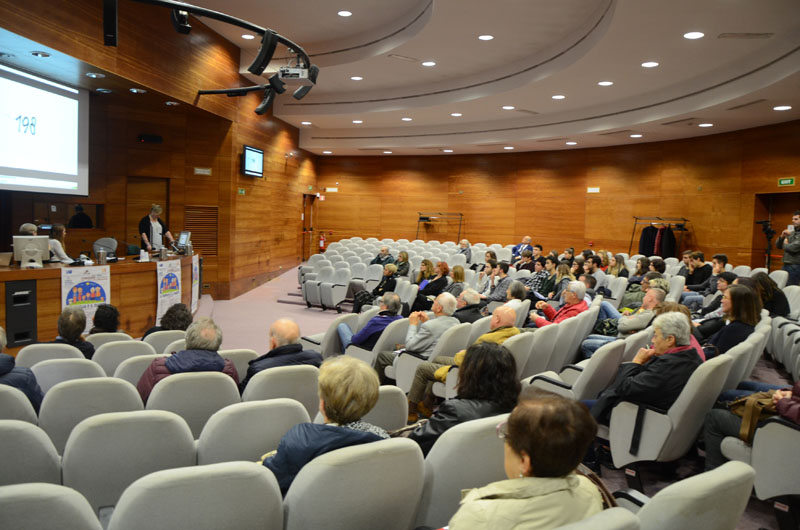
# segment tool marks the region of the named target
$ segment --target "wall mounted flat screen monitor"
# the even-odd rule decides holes
[[[0,153],[0,190],[39,192],[88,196],[89,95],[87,91],[77,89],[0,64]]]
[[[242,157],[242,173],[245,175],[259,178],[263,178],[263,173],[264,151],[250,146],[245,145]]]

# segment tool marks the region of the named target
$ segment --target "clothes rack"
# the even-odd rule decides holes
[[[636,230],[637,226],[649,224],[660,224],[675,225],[674,229],[680,232],[680,235],[676,249],[678,253],[682,247],[683,236],[685,232],[689,232],[686,225],[690,223],[689,219],[681,217],[662,217],[658,216],[654,217],[643,217],[633,216],[634,220],[632,235],[630,240],[628,253],[631,253],[634,240],[636,236]]]

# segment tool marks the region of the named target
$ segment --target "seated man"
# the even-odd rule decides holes
[[[379,253],[370,263],[370,265],[377,264],[384,266],[387,264],[394,263],[394,259],[390,253],[388,246],[381,246]]]
[[[598,255],[593,255],[584,262],[584,271],[588,274],[592,275],[597,281],[597,286],[601,287],[606,285],[606,276],[602,269],[602,259]]]
[[[430,416],[431,411],[425,404],[420,401],[430,393],[433,383],[438,380],[444,382],[451,367],[461,365],[466,350],[461,350],[453,357],[437,357],[430,362],[423,362],[417,366],[413,383],[408,394],[409,406],[409,421],[413,423],[417,420],[418,410],[422,411],[426,416]],[[476,344],[486,342],[501,344],[507,339],[520,333],[520,330],[515,327],[516,313],[511,307],[501,306],[495,309],[490,322],[490,331],[478,337]]]
[[[472,323],[478,320],[484,316],[481,312],[480,300],[480,295],[473,289],[469,288],[461,292],[457,299],[457,306],[458,308],[453,315],[456,318],[462,323]]]
[[[222,331],[211,318],[201,318],[192,323],[186,331],[186,350],[178,352],[168,357],[155,359],[144,372],[136,386],[145,405],[154,386],[160,381],[173,374],[187,372],[217,371],[229,375],[238,385],[238,374],[232,361],[228,359],[223,359],[217,352],[222,342]]]
[[[533,269],[531,275],[521,280],[528,294],[527,298],[533,300],[538,299],[534,293],[539,293],[539,296],[546,297],[547,292],[541,292],[545,289],[545,285],[550,275],[545,268],[546,260],[542,257],[532,261]]]
[[[620,308],[637,308],[641,305],[644,295],[649,287],[656,286],[653,282],[656,280],[663,280],[663,284],[658,288],[663,288],[668,294],[669,288],[669,282],[663,278],[663,274],[653,271],[649,271],[642,276],[641,284],[630,284],[625,292],[619,305]],[[610,317],[615,315],[607,315]]]
[[[277,450],[267,455],[262,464],[273,472],[285,497],[293,481],[303,466],[318,456],[337,449],[387,439],[388,435],[385,430],[360,420],[377,404],[379,393],[379,382],[372,369],[361,360],[348,356],[337,356],[326,360],[321,366],[318,381],[318,389],[320,400],[319,409],[325,424],[301,423],[294,426],[282,437]]]
[[[706,296],[717,292],[717,282],[721,273],[725,272],[725,266],[729,260],[725,254],[717,254],[712,257],[712,275],[700,284],[694,285],[686,285],[680,298],[680,302],[688,307],[693,312],[699,311],[702,307],[703,300]]]
[[[501,262],[496,264],[493,270],[490,278],[491,290],[488,295],[481,295],[482,301],[482,305],[488,305],[491,301],[504,302],[507,300],[507,291],[512,279],[508,274],[509,264]]]
[[[695,251],[690,255],[689,272],[685,282],[686,285],[698,285],[702,284],[711,276],[713,271],[711,265],[706,264],[703,252],[699,251]]]
[[[513,265],[519,270],[529,270],[532,274],[535,270],[535,262],[533,261],[532,252],[528,250],[522,252],[520,259]]]
[[[522,252],[526,250],[532,250],[531,243],[533,239],[529,236],[524,236],[520,244],[516,245],[512,248],[512,262],[518,260]]]
[[[258,373],[269,368],[298,365],[310,365],[318,367],[322,364],[323,359],[320,353],[310,350],[304,350],[299,341],[301,336],[298,324],[290,319],[279,319],[270,326],[269,333],[270,352],[248,362],[249,363],[246,376],[239,385],[240,392],[243,392],[250,379]]]
[[[93,357],[95,349],[93,344],[86,341],[82,336],[82,334],[86,327],[86,317],[84,312],[81,308],[75,307],[68,307],[63,309],[59,317],[57,326],[58,330],[58,337],[51,343],[68,344],[77,348],[88,360]]]
[[[340,323],[337,327],[337,332],[340,338],[343,353],[350,344],[354,344],[368,350],[372,350],[386,327],[391,323],[401,318],[402,303],[400,298],[396,293],[388,292],[382,296],[380,310],[378,314],[370,319],[360,331],[354,334],[349,326],[344,323]]]
[[[457,303],[455,297],[448,293],[441,293],[435,300],[432,307],[434,317],[430,320],[425,312],[414,312],[409,317],[409,327],[405,341],[405,352],[427,359],[433,351],[439,339],[443,333],[452,327],[460,324],[459,320],[452,316],[455,311]],[[376,361],[376,370],[383,385],[386,381],[385,368],[393,364],[395,359],[395,352],[379,352]]]
[[[34,374],[28,367],[15,367],[15,357],[6,354],[0,353],[0,384],[7,385],[16,388],[24,393],[30,402],[37,415],[43,398],[43,394]],[[6,334],[4,329],[0,326],[0,352],[3,351],[7,343]]]
[[[575,316],[588,309],[588,305],[584,299],[586,287],[582,282],[576,281],[570,281],[564,293],[564,305],[557,311],[548,302],[542,301],[537,302],[536,309],[540,310],[544,313],[544,317],[540,316],[534,311],[530,312],[531,327],[539,328],[548,325],[554,324]]]
[[[578,277],[578,281],[582,282],[586,287],[586,293],[585,295],[589,300],[593,300],[596,295],[596,291],[597,281],[595,277],[589,274],[584,273]]]

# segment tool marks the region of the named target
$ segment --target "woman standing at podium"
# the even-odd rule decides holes
[[[152,204],[149,214],[142,218],[139,224],[139,231],[141,239],[141,248],[150,251],[154,250],[159,251],[164,244],[164,238],[166,238],[168,244],[172,244],[175,240],[165,223],[159,217],[163,211],[162,207],[157,204]]]

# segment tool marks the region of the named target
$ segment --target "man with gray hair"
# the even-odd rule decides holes
[[[480,296],[478,292],[471,288],[468,288],[460,293],[457,299],[457,310],[452,315],[462,323],[472,323],[484,317],[481,311]]]
[[[431,320],[425,312],[413,312],[409,317],[409,327],[405,341],[405,351],[419,357],[427,359],[433,351],[439,339],[444,332],[452,327],[460,324],[459,320],[452,316],[456,309],[457,303],[456,298],[449,293],[441,293],[434,301],[432,308],[434,316]],[[386,381],[385,367],[392,365],[395,358],[395,352],[380,352],[376,360],[376,370],[383,385]]]
[[[52,343],[67,344],[77,348],[88,359],[92,359],[95,351],[94,345],[84,339],[82,335],[86,327],[86,317],[84,311],[78,307],[71,306],[63,309],[58,319],[57,323],[58,335]]]
[[[340,338],[342,349],[343,353],[350,344],[354,344],[368,350],[372,350],[386,327],[393,322],[402,318],[400,314],[402,307],[402,302],[400,298],[396,293],[390,292],[385,292],[381,299],[380,309],[378,314],[370,319],[360,331],[354,334],[350,326],[344,323],[340,323],[337,327],[337,332]]]
[[[537,302],[536,309],[542,311],[543,317],[538,315],[535,310],[530,312],[530,319],[533,327],[540,328],[544,326],[558,323],[575,316],[588,309],[588,305],[584,299],[586,291],[586,287],[584,283],[576,280],[570,281],[563,294],[564,300],[564,305],[557,311],[548,302],[542,301]]]
[[[310,365],[318,367],[322,364],[323,359],[320,353],[312,350],[304,350],[300,342],[300,328],[296,322],[287,318],[276,320],[269,328],[269,337],[270,351],[263,355],[249,362],[246,376],[239,385],[240,392],[243,392],[251,378],[258,373],[269,368],[297,365]]]
[[[390,253],[388,246],[383,245],[380,249],[379,253],[370,263],[370,265],[377,264],[384,266],[388,264],[394,263],[394,259]]]
[[[32,236],[36,236],[38,232],[38,226],[32,223],[25,223],[20,226],[19,230],[19,234],[22,235]]]
[[[217,352],[223,340],[222,331],[211,318],[201,318],[194,321],[186,330],[186,349],[164,358],[155,359],[144,372],[136,386],[145,404],[154,386],[163,379],[176,373],[213,371],[222,372],[228,375],[238,384],[239,377],[232,360],[222,358]]]

